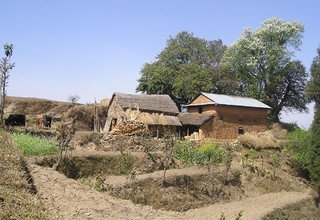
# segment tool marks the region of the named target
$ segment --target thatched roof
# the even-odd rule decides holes
[[[140,113],[136,119],[136,121],[139,121],[145,124],[151,125],[155,125],[174,126],[181,126],[181,124],[178,117],[176,116],[172,116],[160,114],[154,114],[144,113]]]
[[[172,99],[167,95],[157,95],[135,94],[113,93],[114,94],[111,100],[116,99],[118,103],[123,109],[127,109],[129,108],[134,109],[139,108],[140,110],[151,111],[162,113],[171,113],[178,114],[179,112],[178,108]]]
[[[178,117],[182,125],[194,125],[198,126],[202,125],[213,117],[216,113],[215,111],[210,111],[210,113],[201,113],[203,114],[197,113],[187,113],[189,112],[184,113],[180,113]]]

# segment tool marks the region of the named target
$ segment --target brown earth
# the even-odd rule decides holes
[[[75,180],[69,179],[62,174],[55,171],[51,168],[40,167],[36,165],[31,165],[31,173],[40,196],[45,204],[50,208],[52,212],[57,213],[61,219],[153,219],[218,219],[223,211],[227,219],[232,218],[243,209],[243,219],[259,219],[276,208],[282,207],[288,204],[294,203],[310,197],[309,191],[297,192],[285,192],[271,193],[243,199],[244,200],[227,203],[220,203],[197,209],[192,209],[182,213],[173,212],[169,211],[155,210],[148,206],[136,205],[129,201],[115,198],[108,195],[108,194],[96,191],[87,186],[81,184]]]

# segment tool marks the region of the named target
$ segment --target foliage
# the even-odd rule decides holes
[[[314,59],[311,66],[311,78],[308,84],[308,96],[310,100],[315,101],[315,113],[314,118],[311,129],[312,134],[310,143],[312,148],[310,154],[311,158],[309,168],[310,175],[320,195],[320,86],[319,88],[320,82],[320,46],[317,50],[317,55]],[[320,202],[319,205],[320,208]]]
[[[23,157],[19,149],[14,145],[10,135],[0,129],[0,168],[1,172],[0,183],[0,219],[53,219],[53,218],[45,207],[38,198],[30,193],[30,187],[28,184],[24,174],[21,170],[22,161]]]
[[[175,38],[171,37],[167,40],[167,44],[164,50],[156,57],[156,61],[152,63],[146,63],[141,71],[141,75],[138,81],[138,86],[136,90],[150,94],[168,94],[176,103],[183,104],[187,103],[190,101],[201,92],[206,92],[221,91],[228,88],[228,79],[221,70],[219,65],[226,47],[221,40],[217,40],[209,41],[193,36],[193,34],[186,32],[179,32]]]
[[[133,156],[129,154],[126,154],[122,156],[119,161],[119,169],[121,174],[129,174],[133,167],[134,159],[134,157]]]
[[[263,22],[260,28],[255,31],[250,29],[246,29],[241,37],[232,45],[227,49],[221,62],[222,66],[238,84],[234,88],[234,93],[238,95],[252,97],[260,100],[272,107],[271,116],[273,120],[278,121],[281,109],[304,111],[306,102],[304,91],[305,91],[307,76],[306,70],[300,61],[292,60],[294,55],[294,51],[299,49],[304,28],[299,22],[286,22],[278,18],[272,18]]]
[[[195,164],[200,166],[212,164],[219,164],[223,163],[226,159],[227,158],[228,159],[227,155],[224,149],[220,147],[208,142],[203,144],[198,148],[194,148],[189,142],[185,141],[180,141],[182,142],[177,143],[173,149],[173,153],[174,157],[180,160],[186,164]]]
[[[288,148],[292,155],[294,163],[304,170],[307,170],[310,163],[310,155],[312,147],[310,142],[311,136],[311,132],[309,131],[298,128],[296,128],[296,130],[292,132],[288,133],[288,139],[289,141]]]
[[[211,164],[219,164],[223,162],[224,160],[225,152],[222,148],[211,143],[207,142],[200,146],[197,150],[196,163],[200,165],[205,165],[206,163]]]
[[[57,125],[57,129],[56,129],[58,134],[57,137],[58,142],[60,146],[60,158],[58,163],[60,163],[65,157],[67,153],[67,151],[69,147],[70,142],[72,139],[75,133],[75,127],[73,121],[69,122],[62,122]]]
[[[44,139],[39,138],[39,137],[28,134],[20,133],[13,133],[12,135],[13,139],[21,150],[22,150],[23,154],[30,156],[31,155],[47,155],[56,154],[59,152],[59,148],[57,143],[53,141],[49,141]]]

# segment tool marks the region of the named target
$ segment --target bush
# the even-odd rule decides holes
[[[180,141],[174,146],[173,150],[173,154],[175,158],[181,161],[186,164],[190,164],[194,163],[195,159],[196,156],[195,151],[192,145],[187,141]]]
[[[310,140],[312,135],[310,131],[303,130],[303,129],[298,128],[294,131],[289,133],[288,136],[289,143],[288,145],[288,149],[292,156],[294,163],[304,170],[307,170],[310,163],[310,157],[311,149],[312,149]]]
[[[19,133],[13,133],[12,135],[13,139],[19,148],[22,150],[23,154],[31,156],[32,155],[43,155],[41,156],[48,155],[56,154],[59,152],[59,148],[57,143],[55,142],[46,140],[29,134]]]
[[[204,143],[204,144],[200,146],[197,150],[196,155],[196,163],[200,165],[211,164],[218,164],[223,162],[224,160],[225,152],[222,148],[211,143]]]
[[[203,144],[198,148],[194,148],[189,142],[185,141],[181,141],[174,146],[173,153],[174,157],[179,160],[186,164],[194,164],[202,166],[204,165],[213,164],[218,164],[222,163],[225,159],[226,158],[226,154],[224,149],[220,147],[208,142]]]

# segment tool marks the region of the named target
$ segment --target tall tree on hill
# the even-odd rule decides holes
[[[320,46],[317,50],[317,55],[314,59],[311,66],[311,78],[308,84],[307,89],[307,93],[309,100],[315,102],[315,113],[314,118],[311,129],[312,134],[311,139],[311,143],[312,147],[311,148],[313,152],[310,153],[311,156],[309,168],[308,169],[310,173],[312,180],[313,180],[320,195]],[[320,208],[320,200],[319,202],[319,210]]]
[[[238,40],[226,50],[221,64],[224,70],[229,73],[229,77],[233,79],[237,82],[234,88],[234,94],[244,96],[252,97],[260,100],[272,107],[271,117],[274,121],[278,121],[280,113],[283,109],[292,110],[305,111],[306,107],[305,90],[307,78],[307,73],[300,61],[292,59],[295,51],[299,49],[304,28],[299,22],[287,22],[277,18],[272,18],[263,22],[260,28],[255,31],[250,29],[246,29],[240,39]]]
[[[12,64],[10,63],[10,59],[12,55],[13,51],[13,45],[11,44],[5,44],[4,47],[5,57],[3,57],[0,61],[0,75],[1,73],[0,80],[0,121],[3,126],[4,122],[4,117],[3,119],[5,103],[6,93],[6,88],[8,84],[9,74],[10,70],[12,70],[13,69],[15,65],[14,63]]]
[[[178,104],[184,104],[190,101],[201,92],[221,92],[228,89],[228,80],[221,70],[219,65],[226,47],[221,40],[217,40],[209,41],[193,36],[193,34],[186,32],[180,32],[174,37],[170,37],[167,41],[165,49],[156,57],[156,61],[152,63],[146,63],[141,70],[140,76],[136,90],[150,94],[167,94]]]

